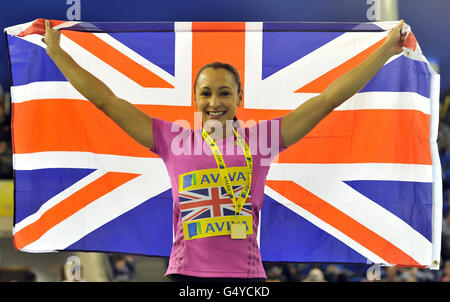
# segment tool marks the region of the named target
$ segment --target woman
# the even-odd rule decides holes
[[[202,117],[203,129],[199,131],[184,129],[174,131],[174,124],[147,115],[125,100],[118,97],[103,83],[81,67],[59,46],[60,32],[52,30],[48,19],[45,23],[45,39],[47,53],[72,85],[85,97],[101,110],[134,139],[157,154],[164,160],[171,179],[174,202],[173,224],[175,238],[166,275],[171,275],[174,280],[188,281],[193,280],[262,280],[266,278],[256,240],[259,214],[264,194],[264,185],[269,166],[263,163],[268,162],[279,152],[295,143],[303,137],[329,113],[357,92],[377,73],[390,57],[401,52],[406,33],[401,33],[403,20],[390,32],[384,44],[359,65],[336,80],[319,95],[312,98],[281,118],[263,122],[251,127],[233,128],[237,106],[242,103],[242,89],[238,72],[230,65],[217,62],[204,66],[197,75],[194,86],[194,102]],[[190,206],[199,200],[200,191],[216,195],[217,201],[208,212],[208,218],[203,217],[204,212],[195,211]],[[252,141],[252,133],[258,133],[256,140],[264,139],[275,151],[263,154]],[[183,152],[179,152],[181,141]],[[221,202],[229,205],[220,207]]]

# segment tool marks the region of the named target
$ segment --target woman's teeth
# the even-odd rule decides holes
[[[209,112],[208,114],[212,116],[219,116],[225,113],[224,111],[220,112]]]

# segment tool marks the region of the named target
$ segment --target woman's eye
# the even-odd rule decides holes
[[[208,97],[212,95],[212,94],[213,93],[209,92],[204,91],[206,92],[201,92],[200,95],[204,97]],[[231,93],[227,91],[223,91],[225,92],[220,92],[220,96],[225,97],[229,96],[230,94],[231,96]]]

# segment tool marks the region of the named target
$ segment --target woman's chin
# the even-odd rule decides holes
[[[234,122],[233,117],[221,116],[217,117],[215,116],[211,116],[207,115],[206,117],[206,121],[203,122],[206,123],[220,123],[225,127],[227,123],[232,123]]]

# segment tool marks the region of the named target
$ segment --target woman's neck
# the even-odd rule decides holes
[[[226,122],[225,126],[214,128],[216,127],[204,127],[204,129],[210,136],[214,141],[219,141],[235,134],[233,130],[234,126],[234,121]]]

